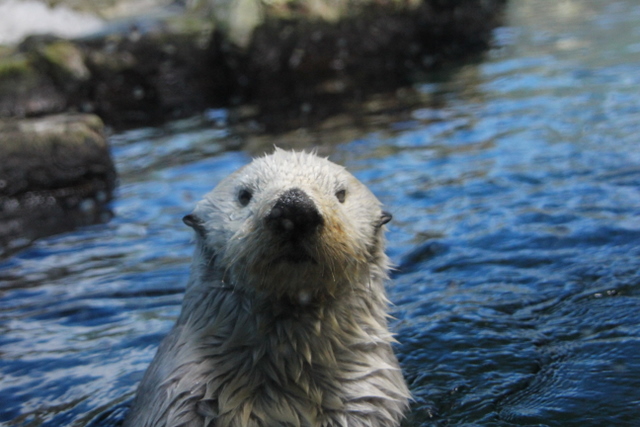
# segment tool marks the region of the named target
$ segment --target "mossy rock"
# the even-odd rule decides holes
[[[57,40],[48,44],[42,45],[41,49],[37,50],[38,58],[46,63],[50,70],[51,75],[59,82],[85,82],[92,76],[85,63],[83,52],[73,43],[65,40]]]
[[[82,197],[96,191],[106,192],[102,198],[109,198],[114,185],[115,171],[104,134],[102,121],[96,116],[90,115],[69,114],[32,119],[0,121],[0,156],[3,160],[0,164],[0,197],[16,197],[29,191],[49,191],[56,194],[71,194],[64,189],[74,188],[82,188],[82,192],[76,195]],[[91,189],[86,187],[85,183],[98,181],[102,183]]]
[[[390,0],[386,1],[330,0],[203,0],[192,2],[179,13],[140,17],[113,24],[101,34],[71,41],[44,36],[30,37],[13,53],[0,52],[0,116],[29,116],[66,111],[92,112],[103,118],[110,126],[123,127],[158,124],[168,120],[195,114],[212,107],[231,107],[246,103],[258,108],[257,119],[266,130],[279,131],[317,122],[371,95],[411,85],[433,72],[477,59],[490,47],[493,30],[500,25],[506,0]]]
[[[66,114],[36,119],[10,120],[0,121],[0,185],[0,257],[40,237],[72,229],[77,226],[105,221],[110,215],[105,209],[106,203],[111,199],[116,180],[116,173],[106,140],[102,121],[95,115]]]
[[[12,79],[19,79],[32,73],[33,71],[30,61],[23,55],[12,55],[10,51],[7,55],[0,55],[0,81]]]
[[[63,111],[67,105],[67,97],[56,85],[50,76],[38,69],[29,55],[14,49],[5,48],[0,53],[0,117],[19,117]]]

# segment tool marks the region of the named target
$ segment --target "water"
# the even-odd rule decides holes
[[[640,6],[633,1],[537,1],[512,2],[508,26],[496,32],[497,46],[482,63],[464,67],[444,81],[418,86],[424,104],[368,128],[340,132],[345,142],[325,148],[334,160],[344,164],[372,189],[394,215],[389,232],[389,252],[398,269],[389,287],[399,344],[396,348],[415,398],[407,426],[571,426],[638,426],[640,413],[640,149]],[[41,240],[0,265],[0,422],[10,426],[116,426],[122,419],[136,386],[157,345],[177,316],[191,252],[190,232],[179,220],[205,192],[231,171],[251,160],[248,153],[224,150],[235,137],[225,124],[221,111],[157,129],[138,129],[111,138],[121,179],[112,222]],[[322,141],[335,139],[332,133],[314,135]]]

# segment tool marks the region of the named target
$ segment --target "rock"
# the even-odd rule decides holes
[[[110,125],[124,127],[153,124],[198,113],[206,108],[253,104],[258,110],[257,118],[267,130],[280,131],[321,120],[372,94],[409,85],[424,78],[426,73],[477,58],[490,46],[493,29],[500,25],[506,0],[388,0],[384,1],[340,0],[195,0],[170,7],[163,0],[152,0],[157,12],[114,22],[93,36],[74,40],[64,40],[49,36],[30,37],[16,49],[0,53],[0,116],[27,116],[64,111],[95,112]],[[67,5],[82,4],[81,0],[66,0]],[[133,4],[126,0],[114,4]]]
[[[111,199],[115,183],[116,173],[103,132],[103,124],[97,116],[89,115],[66,114],[36,119],[10,120],[0,121],[0,183],[0,255],[11,248],[13,240],[20,236],[22,243],[27,243],[39,237],[75,227],[104,220],[108,215],[104,210],[105,204]]]
[[[252,30],[251,43],[245,48],[237,45],[235,53],[241,58],[236,61],[243,65],[237,68],[237,75],[246,83],[247,99],[259,106],[261,122],[267,130],[280,131],[299,126],[301,122],[316,122],[356,104],[371,94],[392,90],[426,79],[427,73],[453,67],[478,58],[490,47],[493,29],[500,25],[506,0],[425,0],[417,2],[383,2],[347,9],[331,19],[301,19],[298,12],[293,19],[268,14],[263,23]],[[292,8],[295,2],[288,2]]]
[[[206,11],[213,19],[218,29],[229,42],[242,49],[247,49],[253,40],[256,31],[267,24],[279,21],[286,23],[300,22],[313,23],[323,22],[330,24],[335,24],[358,16],[370,14],[372,10],[384,13],[410,13],[418,9],[421,4],[421,0],[390,0],[385,2],[353,0],[308,0],[302,1],[286,0],[196,0],[191,8],[201,11]]]
[[[39,68],[46,71],[56,82],[59,87],[65,89],[65,92],[72,92],[81,84],[88,81],[91,76],[90,72],[86,65],[84,56],[80,49],[74,44],[65,40],[53,40],[49,43],[43,44],[38,44],[30,51],[36,60],[41,64]]]
[[[143,124],[156,124],[167,120],[196,114],[211,106],[223,106],[226,102],[230,78],[226,76],[222,60],[217,52],[210,47],[210,29],[183,20],[179,24],[169,21],[150,29],[135,25],[126,33],[79,41],[78,45],[84,53],[85,61],[92,77],[84,92],[77,96],[76,108],[87,108],[99,115],[109,124],[116,127],[125,127]]]
[[[63,111],[67,103],[65,94],[57,88],[52,79],[43,72],[39,71],[34,65],[28,55],[5,47],[0,52],[0,117],[21,117]]]

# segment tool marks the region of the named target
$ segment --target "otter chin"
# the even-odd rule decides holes
[[[398,426],[407,409],[410,395],[391,345],[394,340],[387,326],[387,300],[383,282],[387,281],[388,259],[384,252],[384,226],[391,218],[373,194],[344,168],[314,154],[276,150],[273,154],[257,159],[220,182],[183,221],[195,230],[196,247],[181,312],[175,326],[163,341],[142,380],[124,425],[128,427],[157,426],[286,426],[295,427]]]

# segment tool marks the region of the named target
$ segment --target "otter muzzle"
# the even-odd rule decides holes
[[[268,228],[277,233],[281,234],[285,237],[291,239],[300,239],[309,236],[317,231],[323,224],[323,218],[312,199],[302,190],[297,188],[293,188],[288,190],[281,195],[265,218],[265,222]]]

